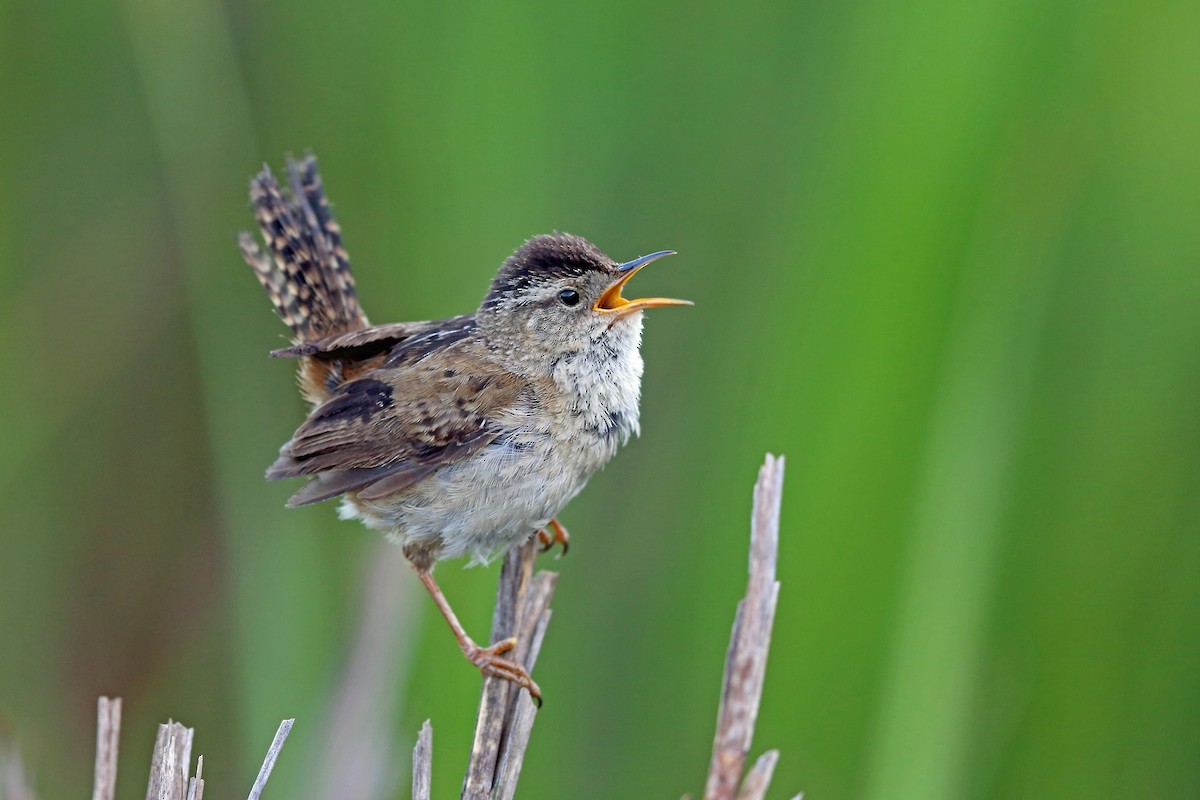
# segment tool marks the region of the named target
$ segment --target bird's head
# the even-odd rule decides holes
[[[616,346],[629,339],[636,348],[643,309],[675,305],[693,305],[690,301],[657,297],[628,300],[621,292],[629,280],[646,265],[674,251],[660,251],[619,264],[583,238],[564,233],[537,236],[524,243],[502,264],[476,316],[481,328],[512,343],[556,355],[589,346]]]

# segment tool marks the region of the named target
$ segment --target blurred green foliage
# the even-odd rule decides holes
[[[528,235],[560,228],[587,236],[618,259],[668,247],[682,254],[638,278],[645,292],[694,298],[696,308],[649,315],[642,434],[564,515],[574,535],[538,677],[547,697],[523,776],[523,797],[674,797],[702,786],[729,623],[742,588],[750,489],[764,450],[787,453],[781,602],[755,750],[782,749],[773,797],[802,788],[811,798],[1193,798],[1200,795],[1200,165],[1200,4],[1179,0],[928,3],[921,0],[693,5],[653,3],[28,2],[9,0],[0,13],[0,730],[19,741],[42,797],[80,796],[89,782],[95,696],[109,692],[126,698],[121,795],[139,796],[154,723],[169,715],[195,726],[209,784],[225,797],[247,788],[279,718],[300,718],[268,793],[306,798],[325,706],[352,634],[363,564],[382,544],[326,507],[284,511],[290,487],[263,483],[262,470],[303,415],[288,365],[264,357],[283,332],[234,247],[234,233],[253,224],[244,192],[259,163],[314,149],[353,257],[365,306],[376,322],[444,316],[473,308],[497,264]],[[423,625],[395,712],[397,764],[426,716],[436,729],[434,790],[449,796],[466,761],[477,684],[424,597],[409,591]],[[438,574],[471,631],[486,631],[496,572],[443,564]]]

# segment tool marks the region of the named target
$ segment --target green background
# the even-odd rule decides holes
[[[672,798],[702,789],[729,626],[743,586],[751,486],[765,450],[787,454],[778,617],[754,751],[782,749],[772,797],[849,798],[1197,798],[1200,785],[1200,6],[1190,0],[744,3],[219,3],[195,1],[6,2],[0,15],[0,738],[17,742],[42,798],[87,795],[97,694],[126,698],[120,796],[141,797],[154,724],[170,716],[195,726],[211,797],[244,797],[279,718],[299,720],[266,794],[271,798],[318,797],[328,774],[331,706],[358,626],[369,564],[387,565],[396,643],[365,703],[377,726],[368,738],[403,788],[409,749],[422,719],[433,719],[436,796],[454,796],[467,758],[478,682],[396,554],[327,505],[286,512],[290,486],[264,483],[261,472],[304,414],[288,364],[265,358],[284,332],[234,246],[237,230],[252,226],[246,181],[264,163],[313,149],[345,233],[365,307],[375,322],[445,316],[474,308],[499,262],[528,235],[560,228],[585,235],[619,260],[666,247],[681,253],[638,276],[638,293],[691,297],[696,308],[651,312],[646,329],[643,432],[562,515],[573,535],[537,677],[548,699],[533,734],[521,797]],[[497,571],[442,564],[438,576],[470,631],[486,632]]]

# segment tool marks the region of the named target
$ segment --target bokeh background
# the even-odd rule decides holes
[[[195,726],[211,797],[244,795],[280,718],[299,719],[267,792],[272,798],[405,797],[408,750],[423,718],[435,725],[435,793],[452,796],[466,762],[478,685],[414,579],[378,539],[323,506],[285,512],[290,486],[264,483],[261,472],[304,414],[288,364],[266,358],[283,331],[235,248],[236,231],[252,226],[246,181],[264,163],[313,149],[344,229],[365,307],[375,322],[436,317],[472,309],[500,261],[527,236],[559,228],[586,235],[618,259],[668,247],[681,253],[638,277],[642,293],[692,297],[696,308],[651,313],[646,330],[643,432],[563,515],[574,535],[537,676],[546,694],[523,777],[522,797],[671,798],[702,789],[729,626],[743,586],[751,483],[765,451],[787,454],[779,613],[754,751],[782,749],[772,797],[851,798],[1197,798],[1200,785],[1200,6],[1188,0],[742,3],[406,3],[6,0],[0,14],[0,737],[18,746],[41,798],[83,796],[90,785],[95,696],[125,697],[120,796],[141,797],[155,723],[169,716]],[[438,575],[469,629],[486,633],[497,571],[443,564]],[[329,790],[352,774],[362,789]]]

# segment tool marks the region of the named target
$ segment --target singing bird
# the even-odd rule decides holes
[[[348,258],[311,154],[299,163],[289,159],[290,197],[285,196],[268,167],[252,180],[250,195],[266,251],[247,233],[240,234],[240,249],[292,336],[293,345],[271,355],[299,359],[299,388],[313,409],[267,470],[267,479],[310,478],[287,502],[293,507],[341,497],[341,517],[358,519],[399,545],[450,626],[466,658],[484,673],[514,681],[540,700],[541,692],[524,667],[503,655],[515,645],[513,638],[482,648],[467,635],[432,576],[438,560],[468,556],[479,563],[538,534],[545,544],[567,544],[567,534],[555,517],[639,427],[639,402],[643,363],[640,353],[644,309],[691,303],[671,298],[626,299],[621,293],[631,277],[648,264],[673,252],[660,251],[618,264],[585,239],[565,233],[534,236],[504,261],[475,312],[442,320],[370,325],[359,303]]]

